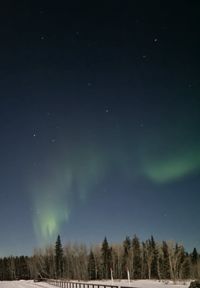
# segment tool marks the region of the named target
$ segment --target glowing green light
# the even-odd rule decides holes
[[[101,153],[86,148],[79,151],[80,152],[73,153],[74,157],[72,158],[71,154],[64,157],[62,161],[56,161],[51,165],[47,165],[48,167],[43,178],[35,186],[33,190],[33,202],[35,206],[35,210],[39,211],[39,213],[34,213],[33,220],[35,231],[38,241],[45,243],[49,240],[55,238],[56,234],[60,233],[61,226],[69,220],[70,212],[74,197],[74,193],[76,194],[75,198],[77,198],[81,201],[85,200],[88,194],[92,192],[95,185],[101,181],[105,172],[105,157],[102,157]]]
[[[166,159],[158,160],[152,161],[154,160],[148,161],[146,162],[144,171],[145,171],[146,176],[155,182],[161,183],[164,182],[168,182],[176,180],[181,178],[199,169],[200,169],[200,151],[196,150],[197,151],[193,151],[186,153],[188,154],[176,155],[172,155],[168,158]]]
[[[41,219],[41,228],[43,236],[43,237],[47,238],[45,237],[51,236],[55,233],[57,224],[56,217],[55,217],[56,215],[47,214],[47,215],[42,216],[45,217]]]

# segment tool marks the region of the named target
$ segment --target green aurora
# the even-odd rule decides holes
[[[150,161],[146,163],[144,168],[145,172],[145,174],[148,178],[157,183],[162,183],[174,181],[179,179],[193,172],[199,171],[200,167],[200,152],[197,148],[196,150],[190,151],[185,154],[179,155],[173,154],[168,158],[160,160]]]
[[[37,212],[33,218],[34,227],[38,241],[46,242],[55,238],[56,234],[58,234],[61,226],[69,220],[71,209],[75,209],[73,201],[74,197],[80,201],[86,201],[87,197],[94,191],[96,186],[103,181],[107,174],[113,169],[112,165],[117,165],[124,177],[126,177],[128,181],[135,181],[138,176],[149,179],[155,183],[165,184],[166,183],[170,183],[188,175],[193,172],[200,170],[200,155],[199,150],[196,148],[182,154],[172,153],[170,154],[168,150],[167,157],[160,157],[159,160],[156,158],[157,154],[148,153],[156,157],[146,157],[142,167],[141,165],[140,173],[133,171],[132,178],[124,173],[124,157],[119,159],[120,152],[118,155],[118,161],[108,161],[106,155],[97,150],[92,152],[87,149],[74,153],[76,159],[73,162],[71,157],[71,159],[66,160],[66,165],[57,165],[57,169],[55,169],[56,164],[48,165],[55,168],[43,182],[43,185],[39,184],[34,190],[33,197],[35,208]]]
[[[168,131],[163,123],[159,128],[153,131],[143,128],[144,138],[137,137],[137,141],[124,133],[112,139],[111,134],[109,140],[112,144],[108,149],[105,144],[102,145],[101,141],[89,145],[82,140],[80,148],[78,145],[71,147],[66,151],[65,147],[61,147],[55,154],[51,156],[51,162],[48,155],[43,175],[38,175],[39,180],[35,182],[34,188],[32,191],[32,199],[34,207],[33,222],[35,233],[39,243],[47,243],[56,237],[60,230],[63,224],[68,222],[70,217],[71,211],[76,209],[76,201],[86,201],[95,190],[115,172],[126,182],[134,184],[138,179],[149,180],[155,185],[166,185],[179,180],[193,173],[198,173],[200,170],[200,160],[199,139],[194,139],[195,130],[189,135],[185,135],[178,124],[175,128],[171,123]]]
[[[73,151],[74,159],[71,157],[64,157],[65,161],[60,161],[60,165],[55,161],[48,164],[48,168],[45,177],[43,177],[42,182],[38,182],[33,191],[32,195],[34,206],[34,211],[36,211],[33,217],[33,223],[38,242],[46,243],[55,238],[59,231],[62,224],[68,221],[71,209],[74,201],[85,201],[88,193],[90,193],[97,183],[104,177],[105,167],[106,165],[102,162],[103,157],[100,157],[100,153],[92,152],[89,153],[87,148],[80,151]],[[76,190],[76,196],[74,193]]]

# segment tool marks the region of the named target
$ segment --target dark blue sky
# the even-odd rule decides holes
[[[165,4],[160,1],[78,1],[73,4],[60,4],[50,1],[20,1],[16,4],[11,1],[1,5],[0,88],[0,119],[1,131],[0,154],[1,187],[0,192],[0,223],[1,227],[0,248],[0,255],[19,254],[31,254],[34,247],[42,246],[54,242],[59,232],[64,242],[71,241],[90,243],[100,243],[106,234],[110,242],[122,241],[126,235],[137,234],[142,241],[154,234],[157,241],[171,239],[182,242],[189,251],[194,247],[200,248],[199,197],[200,179],[199,88],[199,48],[199,4],[195,1],[178,1],[174,4]]]

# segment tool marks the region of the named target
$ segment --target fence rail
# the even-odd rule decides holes
[[[108,285],[97,283],[96,284],[92,283],[87,283],[75,282],[71,282],[66,280],[50,279],[46,279],[46,281],[47,283],[58,287],[65,288],[131,288],[129,287],[123,287],[116,285]]]

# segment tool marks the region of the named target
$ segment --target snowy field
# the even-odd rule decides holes
[[[34,284],[34,282],[30,280],[30,281],[21,280],[19,281],[0,281],[0,288],[33,288],[46,287],[50,288],[51,286],[51,288],[56,287],[51,285],[50,285],[46,283],[39,282],[35,282]]]
[[[106,285],[115,285],[120,287],[121,286],[131,287],[144,288],[188,288],[190,282],[185,282],[174,284],[170,281],[161,281],[161,282],[153,280],[132,280],[130,284],[125,280],[123,281],[124,280],[120,281],[96,281],[86,282],[89,283],[99,284]],[[19,281],[0,281],[0,288],[36,288],[43,287],[50,288],[56,287],[43,282],[39,282],[27,281],[21,280]]]

